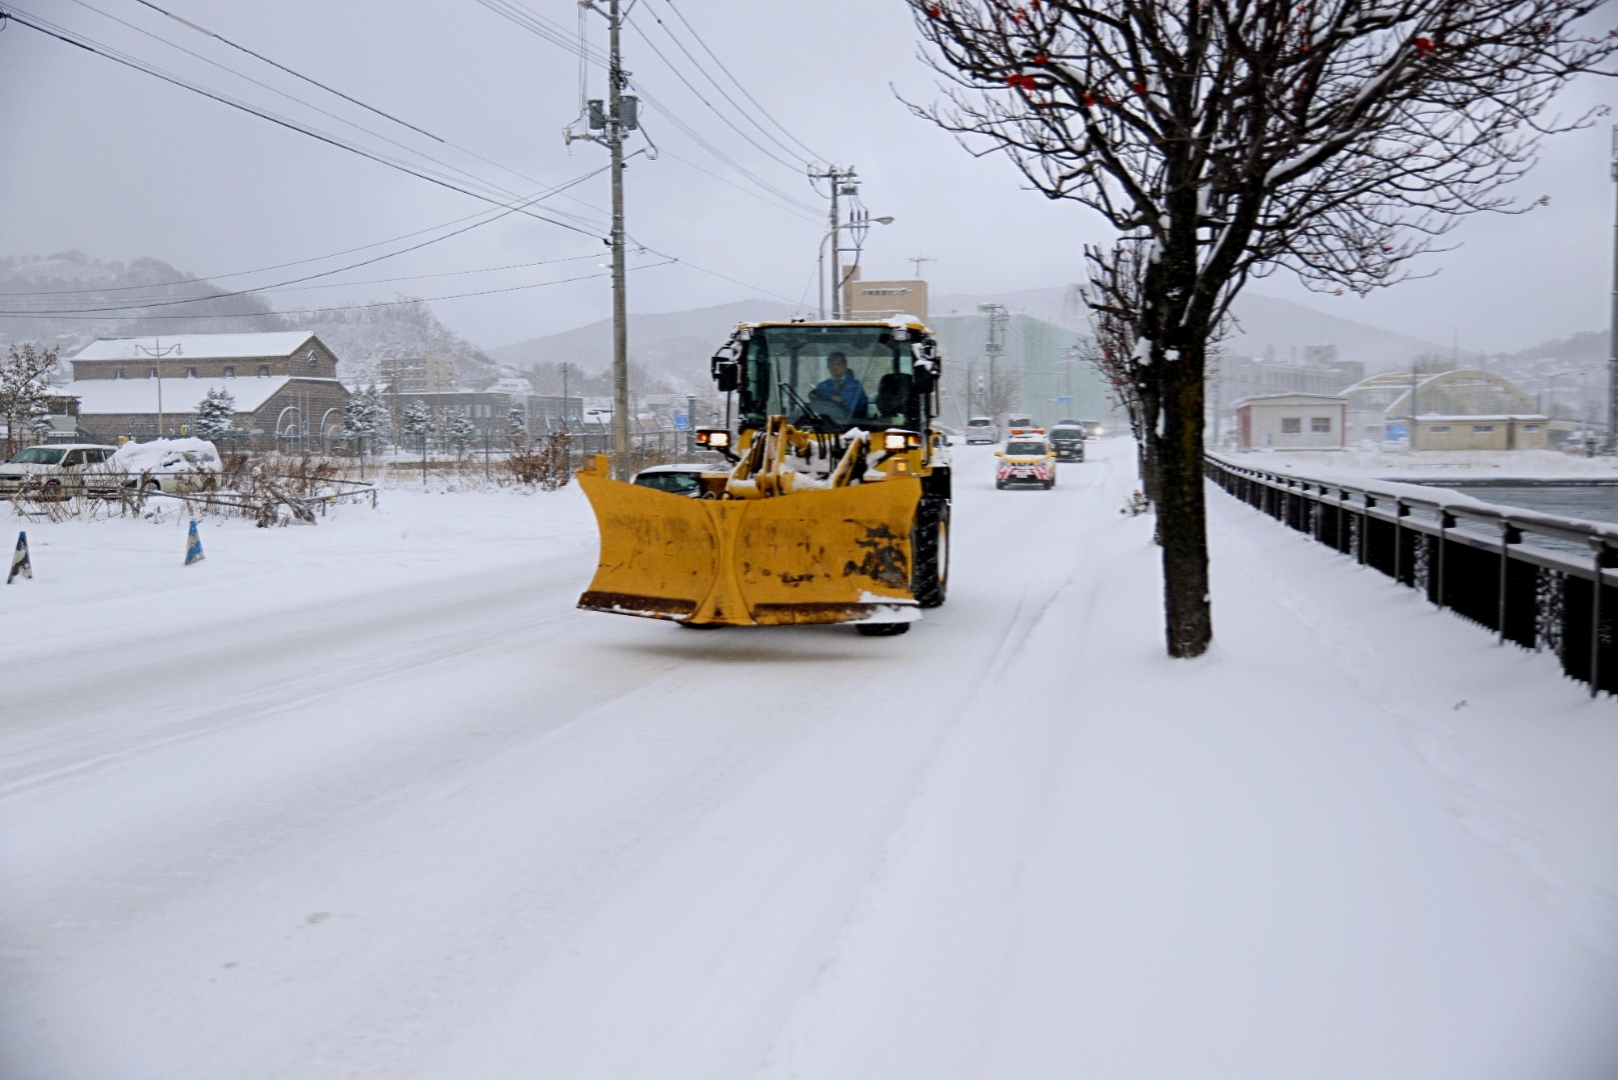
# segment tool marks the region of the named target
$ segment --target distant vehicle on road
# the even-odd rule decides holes
[[[1050,429],[1047,436],[1058,461],[1083,461],[1085,454],[1084,444],[1086,437],[1084,429],[1076,424],[1059,424]]]
[[[111,475],[104,463],[114,454],[117,448],[98,444],[58,444],[25,448],[0,467],[0,494],[31,493],[51,498],[88,492],[114,492],[120,487],[121,477]]]
[[[1018,436],[1008,438],[1005,449],[995,453],[1001,459],[997,467],[996,489],[1003,490],[1013,487],[1039,487],[1049,491],[1056,483],[1056,457],[1049,441],[1042,436]]]
[[[967,444],[995,443],[999,442],[1001,435],[999,426],[991,417],[979,416],[968,419],[965,431],[965,440]]]
[[[1009,439],[1020,435],[1031,434],[1043,434],[1043,429],[1036,425],[1032,417],[1026,414],[1013,414],[1008,416],[1005,425],[1004,434]]]
[[[713,470],[713,466],[693,463],[684,463],[654,466],[640,471],[632,481],[637,485],[675,494],[698,498],[702,493],[700,478],[703,473]]]

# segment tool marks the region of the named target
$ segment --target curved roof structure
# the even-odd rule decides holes
[[[1534,398],[1511,381],[1495,373],[1478,370],[1458,370],[1429,374],[1389,372],[1370,377],[1342,392],[1354,410],[1381,410],[1386,416],[1397,417],[1415,415],[1486,416],[1537,414],[1539,410]]]

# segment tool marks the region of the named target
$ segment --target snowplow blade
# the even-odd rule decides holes
[[[604,468],[580,471],[576,476],[597,517],[601,547],[597,573],[578,603],[581,608],[706,625],[734,626],[913,621],[921,616],[910,588],[912,557],[910,535],[922,491],[918,479],[899,478],[879,483],[746,500],[696,499],[610,479]]]

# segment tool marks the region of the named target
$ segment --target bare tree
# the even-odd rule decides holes
[[[915,110],[965,139],[974,151],[1005,150],[1040,192],[1086,205],[1141,246],[1139,309],[1117,308],[1138,341],[1127,372],[1143,402],[1155,396],[1159,417],[1145,431],[1156,467],[1168,652],[1185,658],[1203,653],[1212,638],[1202,477],[1204,380],[1208,343],[1245,281],[1287,267],[1316,289],[1363,292],[1401,279],[1407,264],[1467,213],[1515,209],[1500,190],[1529,169],[1539,137],[1587,122],[1545,118],[1547,104],[1569,78],[1602,65],[1618,47],[1614,32],[1584,33],[1582,22],[1599,0],[910,0],[935,68],[953,82],[949,105]],[[1092,285],[1104,291],[1115,256],[1102,260]]]
[[[47,397],[49,392],[48,376],[57,367],[58,353],[54,348],[39,349],[31,342],[20,346],[10,345],[7,357],[0,364],[0,420],[6,424],[6,452],[8,457],[18,449],[22,432],[27,429],[31,420],[48,409]]]

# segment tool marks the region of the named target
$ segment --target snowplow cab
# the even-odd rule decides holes
[[[578,605],[591,610],[671,620],[690,627],[852,623],[866,634],[901,634],[926,609],[943,603],[947,591],[950,470],[947,442],[935,426],[940,363],[933,336],[916,320],[756,323],[740,325],[712,360],[712,376],[735,409],[735,429],[698,431],[697,439],[724,459],[701,477],[700,499],[611,480],[604,455],[576,475],[596,514],[602,545],[597,573]]]

